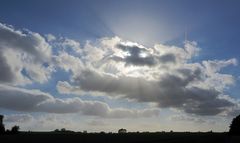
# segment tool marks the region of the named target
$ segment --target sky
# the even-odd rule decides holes
[[[129,131],[208,131],[212,130],[217,132],[228,131],[231,120],[240,113],[240,85],[239,50],[240,17],[239,0],[204,0],[200,1],[194,0],[89,0],[43,0],[39,1],[25,0],[20,1],[8,0],[0,0],[0,113],[5,115],[4,124],[8,128],[14,125],[20,125],[20,130],[43,131],[50,131],[63,128],[76,131],[100,132],[98,131],[115,132],[120,128],[125,128]]]

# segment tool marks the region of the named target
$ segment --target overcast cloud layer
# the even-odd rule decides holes
[[[238,64],[235,58],[225,60],[214,60],[196,61],[195,59],[200,53],[200,49],[196,42],[186,41],[183,47],[179,47],[160,44],[157,44],[153,47],[145,47],[142,45],[116,37],[99,39],[96,41],[88,41],[84,46],[74,40],[49,34],[45,36],[26,30],[22,31],[8,25],[0,24],[0,107],[6,109],[18,111],[33,112],[62,113],[79,113],[83,115],[94,116],[105,118],[124,118],[147,117],[158,116],[160,108],[172,108],[183,111],[186,113],[198,115],[230,115],[239,110],[239,102],[235,100],[224,92],[228,87],[234,85],[234,77],[229,74],[220,73],[223,68]],[[54,72],[61,69],[69,73],[69,81],[58,81],[56,87],[59,93],[66,94],[80,95],[79,97],[62,99],[36,89],[26,89],[23,87],[35,83],[47,83]],[[154,103],[155,108],[150,107],[142,110],[137,109],[111,108],[108,104],[98,101],[90,101],[82,100],[81,97],[85,92],[93,96],[103,95],[109,97],[125,98],[135,101],[136,104],[140,103]],[[10,122],[13,117],[7,118]]]

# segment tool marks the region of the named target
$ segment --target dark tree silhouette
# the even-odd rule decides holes
[[[12,127],[11,132],[14,133],[18,133],[20,128],[20,127],[16,125]]]
[[[5,131],[5,126],[4,128],[3,120],[4,116],[2,115],[0,115],[0,134],[3,134]]]
[[[60,130],[59,129],[55,129],[54,132],[59,132]]]
[[[240,135],[240,115],[239,115],[233,119],[231,124],[230,127],[229,134],[232,135]]]
[[[127,130],[122,128],[118,130],[118,133],[127,133]]]
[[[63,128],[62,127],[61,132],[66,132],[66,130],[67,129]]]

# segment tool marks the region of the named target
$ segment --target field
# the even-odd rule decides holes
[[[22,132],[12,135],[0,135],[0,143],[7,142],[15,142],[24,143],[28,142],[41,143],[49,142],[60,143],[69,143],[73,142],[84,143],[240,143],[240,137],[231,137],[226,134],[228,133],[210,133],[212,132],[204,133],[199,133],[201,132],[195,133],[182,132],[166,133],[162,132],[154,133],[126,133],[122,134],[112,133],[65,133],[58,132],[60,133],[52,132]]]

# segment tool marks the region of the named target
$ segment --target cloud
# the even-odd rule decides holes
[[[235,65],[236,67],[237,63],[237,59],[233,58],[232,59],[226,60],[217,60],[209,61],[211,60],[205,61],[202,62],[206,69],[208,74],[215,73],[221,70],[221,69],[230,65]]]
[[[11,82],[15,79],[15,75],[12,71],[11,73],[11,68],[7,63],[6,59],[5,59],[2,50],[0,53],[0,70],[1,68],[0,73],[1,77],[0,75],[0,81],[5,82]]]
[[[152,47],[148,47],[129,41],[124,40],[118,37],[106,38],[102,38],[95,41],[87,41],[85,45],[80,46],[80,42],[67,38],[58,38],[51,34],[46,35],[46,39],[39,34],[28,30],[17,30],[13,27],[9,25],[0,24],[0,96],[0,107],[13,110],[35,112],[62,113],[80,113],[87,115],[111,118],[139,117],[154,116],[158,114],[158,109],[135,110],[116,108],[118,109],[112,109],[105,103],[97,101],[85,101],[79,98],[65,98],[67,99],[56,98],[49,94],[36,90],[29,90],[15,86],[30,84],[34,82],[45,83],[51,78],[51,74],[56,70],[62,69],[68,72],[70,76],[68,81],[58,81],[56,86],[59,92],[65,94],[80,94],[87,92],[92,95],[98,95],[97,93],[111,97],[118,97],[130,99],[137,102],[154,103],[160,108],[174,108],[191,114],[200,115],[220,115],[235,111],[239,108],[238,103],[234,102],[232,97],[224,98],[226,89],[235,83],[234,75],[221,73],[222,69],[231,65],[237,65],[237,60],[234,58],[227,60],[214,60],[196,61],[194,58],[199,55],[200,49],[195,41],[191,42],[189,41],[185,42],[183,47],[160,44],[156,44]]]
[[[21,51],[25,52],[32,55],[35,61],[45,61],[49,59],[51,55],[51,50],[48,43],[45,40],[40,34],[32,32],[28,30],[24,31],[16,30],[11,26],[2,24],[0,24],[0,33],[1,49],[4,48],[10,48]]]
[[[55,36],[51,34],[46,34],[48,35],[45,35],[47,39],[48,42],[51,42],[57,39],[56,38]]]
[[[0,85],[0,107],[2,108],[19,111],[35,111],[39,108],[39,104],[45,101],[49,100],[53,100],[53,97],[50,95],[46,93],[44,93],[38,90],[29,90],[21,88],[13,87],[5,85]]]
[[[19,125],[21,130],[26,131],[44,131],[48,130],[49,131],[54,130],[57,128],[64,128],[68,129],[72,126],[75,127],[79,124],[79,120],[78,120],[74,122],[71,118],[75,115],[64,116],[66,115],[56,114],[44,113],[42,114],[12,114],[4,115],[4,122],[6,122],[5,127],[9,129],[10,129],[15,125]],[[77,129],[76,127],[75,130]]]
[[[87,123],[87,124],[91,126],[107,126],[108,124],[107,123],[100,120],[92,120]]]
[[[68,113],[80,113],[84,115],[95,116],[107,118],[128,118],[143,117],[147,117],[158,116],[160,110],[156,109],[137,110],[127,109],[122,109],[118,108],[112,109],[105,103],[97,101],[85,101],[78,98],[73,98],[63,99],[55,98],[51,95],[47,93],[42,92],[38,90],[28,90],[20,88],[3,85],[0,85],[0,107],[6,109],[14,110],[17,111],[38,112],[57,113],[61,114]]]
[[[80,53],[81,51],[80,43],[76,41],[71,39],[65,38],[61,44],[61,46],[63,46],[65,48],[72,48],[76,53]]]
[[[224,99],[219,98],[218,96],[220,92],[214,89],[205,89],[197,87],[186,87],[189,83],[193,81],[195,76],[193,73],[192,78],[189,74],[186,78],[182,78],[172,75],[165,75],[161,80],[157,81],[149,81],[144,79],[131,77],[122,77],[118,78],[108,75],[101,75],[92,71],[84,71],[78,79],[75,79],[76,84],[79,85],[79,88],[73,87],[65,83],[61,83],[64,91],[70,93],[70,89],[74,92],[83,90],[88,92],[93,91],[108,93],[106,94],[112,96],[114,95],[136,100],[140,102],[153,102],[158,103],[158,106],[164,108],[172,107],[181,109],[188,113],[203,115],[215,115],[227,110],[225,109],[234,105],[231,101]]]
[[[176,57],[172,54],[167,54],[163,55],[159,57],[159,61],[162,63],[176,63]]]
[[[19,84],[23,85],[27,83],[32,83],[30,82],[34,81],[42,83],[45,82],[50,78],[50,74],[52,70],[50,66],[44,66],[48,63],[50,63],[52,54],[51,47],[41,35],[37,33],[32,32],[28,30],[21,31],[19,30],[15,30],[11,25],[5,25],[0,23],[0,50],[1,54],[0,55],[1,65],[0,78],[0,82],[5,83]]]
[[[126,54],[123,58],[119,57],[114,57],[113,59],[117,61],[121,61],[126,63],[126,65],[133,65],[142,66],[146,65],[148,66],[152,66],[158,63],[155,61],[156,59],[152,57],[147,55],[147,49],[136,44],[131,44],[128,43],[124,44],[122,43],[117,45],[115,46],[120,49],[125,52],[126,52]]]
[[[209,124],[213,124],[217,123],[213,120],[206,119],[199,117],[194,116],[182,115],[174,115],[170,117],[170,120],[174,121],[187,122],[191,122],[201,124],[205,123]]]
[[[123,55],[121,56],[113,56],[111,59],[118,62],[124,62],[127,67],[127,65],[140,66],[156,66],[157,64],[174,63],[176,62],[176,58],[174,54],[172,53],[158,54],[154,54],[155,52],[153,49],[145,47],[136,43],[128,42],[122,42],[120,43],[115,45],[115,46],[123,51]]]
[[[138,44],[127,41],[127,42],[115,37],[116,38],[105,38],[100,40],[98,44],[92,46],[90,42],[84,48],[85,54],[76,58],[84,63],[89,63],[81,68],[76,72],[73,71],[71,83],[62,81],[57,83],[58,92],[65,93],[80,94],[84,92],[89,92],[95,95],[97,91],[109,96],[114,96],[131,99],[140,102],[157,103],[158,107],[163,108],[174,108],[185,111],[187,113],[199,115],[220,115],[236,105],[231,100],[220,97],[224,94],[224,90],[229,86],[234,84],[234,76],[227,74],[221,74],[221,69],[230,65],[236,65],[236,59],[207,61],[199,62],[191,62],[192,58],[198,55],[200,50],[197,46],[197,42],[186,42],[184,48],[159,44],[154,46],[153,48],[148,48]],[[152,57],[157,64],[151,64],[145,61],[143,57]],[[96,57],[87,58],[90,54],[100,51]],[[70,68],[75,66],[67,65]],[[84,55],[88,56],[86,59]]]
[[[105,103],[97,101],[84,101],[79,98],[72,98],[70,99],[63,100],[61,99],[57,99],[42,103],[38,108],[39,112],[40,111],[51,113],[77,113],[79,112],[83,114],[83,115],[94,116],[105,118],[135,118],[159,116],[159,110],[157,109],[134,110],[132,109],[121,109],[115,108],[117,109],[112,109]]]
[[[33,120],[33,116],[32,116],[29,114],[12,114],[10,115],[6,115],[4,118],[4,122],[20,122],[18,123],[31,122]]]
[[[56,65],[60,68],[68,72],[71,72],[73,74],[78,74],[84,67],[84,65],[80,59],[67,53],[68,52],[60,52],[56,57],[55,55],[53,59],[55,64]]]

